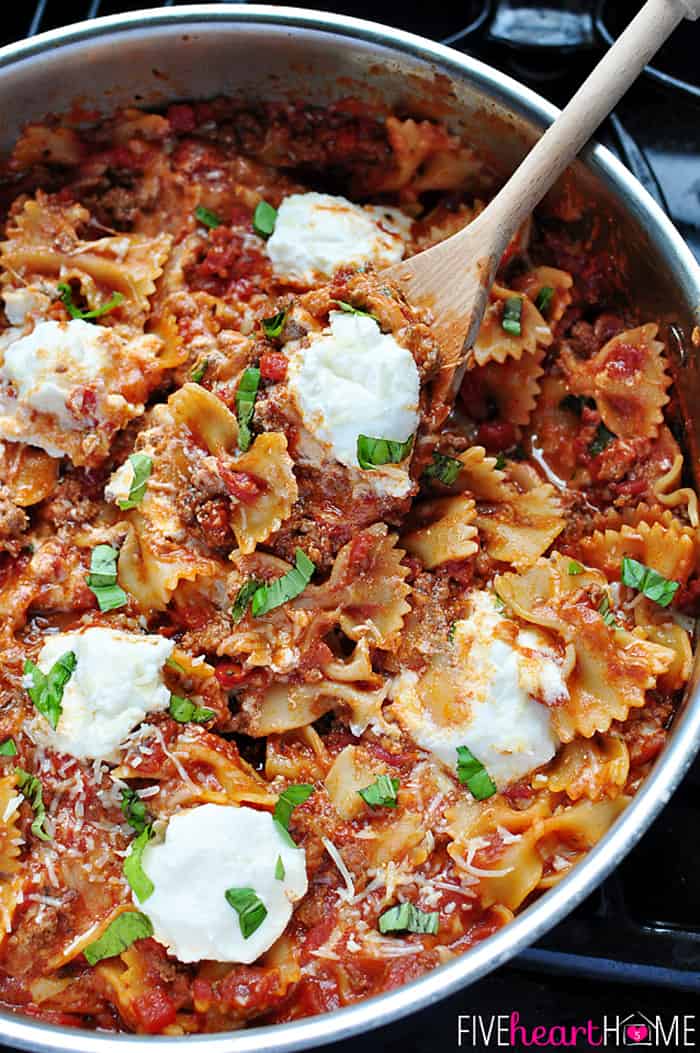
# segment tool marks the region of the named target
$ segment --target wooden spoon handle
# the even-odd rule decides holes
[[[490,243],[497,260],[517,229],[576,156],[585,143],[638,76],[648,62],[684,17],[695,19],[700,16],[700,0],[648,0],[641,10],[606,54],[555,121],[545,132],[508,181],[478,219],[482,229],[492,225]]]

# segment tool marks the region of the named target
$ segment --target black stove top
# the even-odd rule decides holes
[[[468,989],[406,1020],[372,1033],[361,1040],[367,1053],[424,1053],[458,1049],[458,1020],[462,1015],[462,1048],[479,1049],[498,1048],[498,1018],[518,1012],[528,1033],[499,1044],[517,1050],[530,1045],[532,1027],[585,1027],[589,1019],[599,1022],[606,1015],[610,1024],[629,1016],[629,1023],[641,1022],[643,1030],[632,1033],[642,1040],[644,1021],[652,1022],[645,1041],[632,1042],[610,1031],[605,1042],[612,1049],[624,1044],[683,1048],[683,1028],[696,1026],[692,1017],[700,993],[700,761],[697,762],[659,819],[611,877],[566,920],[536,946]],[[377,20],[445,42],[511,74],[555,103],[563,104],[573,93],[606,46],[627,23],[642,3],[614,0],[462,0],[458,5],[404,5],[398,14],[396,4],[372,3],[308,3],[309,6]],[[635,174],[671,217],[700,261],[700,23],[684,22],[658,56],[654,67],[636,84],[598,135]],[[107,0],[40,0],[37,5],[20,5],[19,15],[9,15],[6,11],[0,24],[0,43],[98,14],[108,14],[157,5],[157,0],[120,3]],[[700,1031],[685,1030],[686,1049],[700,1042]],[[337,1053],[348,1053],[357,1043],[348,1041],[332,1047]],[[594,1048],[580,1033],[575,1048]],[[652,1030],[658,1013],[666,1032]]]

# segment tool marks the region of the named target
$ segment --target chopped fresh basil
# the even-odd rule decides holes
[[[369,317],[378,323],[378,320],[375,315],[370,312],[358,308],[347,302],[335,299],[331,301],[331,302],[338,306],[343,312],[364,317]]]
[[[584,566],[576,560],[570,560],[568,566],[568,574],[571,576],[575,576],[579,575],[584,572]]]
[[[456,458],[433,451],[432,462],[425,470],[423,474],[424,478],[431,479],[436,479],[445,485],[452,485],[456,480],[463,466],[462,462]]]
[[[249,425],[253,417],[254,407],[260,380],[260,369],[256,367],[249,367],[244,370],[237,389],[235,397],[239,429],[238,446],[244,452],[248,450],[251,444],[252,437]]]
[[[221,218],[214,212],[203,206],[197,206],[194,213],[196,218],[201,224],[210,229],[214,229],[223,224]]]
[[[225,897],[230,906],[237,912],[243,938],[247,939],[260,927],[268,913],[266,907],[252,888],[247,887],[243,888],[231,888],[225,891]]]
[[[372,808],[381,807],[397,808],[397,793],[400,783],[399,779],[383,774],[378,776],[374,783],[357,791],[364,801]]]
[[[262,319],[262,324],[263,330],[266,336],[271,339],[278,338],[281,334],[285,324],[288,312],[283,310],[270,317]]]
[[[36,708],[49,722],[54,730],[57,726],[62,712],[62,697],[65,686],[71,677],[77,663],[75,652],[69,651],[59,657],[46,675],[30,659],[26,660],[24,666],[24,674],[32,678],[32,686],[28,688],[29,695]]]
[[[454,620],[450,625],[448,631],[447,639],[449,643],[453,643],[455,637],[456,627],[457,623]]]
[[[496,461],[494,466],[495,470],[502,471],[506,466],[506,457],[501,451],[497,456]]]
[[[672,601],[676,592],[680,586],[679,582],[667,579],[653,569],[629,557],[623,557],[621,571],[621,579],[624,584],[641,592],[649,599],[663,607],[667,607]]]
[[[383,934],[406,931],[414,933],[435,935],[438,931],[439,925],[439,915],[438,911],[430,912],[425,912],[408,902],[404,902],[393,907],[384,912],[378,919],[379,932]]]
[[[148,480],[152,470],[152,457],[142,453],[133,453],[128,458],[133,470],[133,479],[130,486],[128,498],[117,502],[120,509],[125,510],[132,509],[140,504],[145,494]]]
[[[12,757],[17,755],[18,751],[15,743],[12,738],[8,738],[1,742],[0,743],[0,756],[7,757]]]
[[[558,408],[570,411],[580,418],[584,407],[592,409],[596,408],[595,400],[589,397],[577,395],[569,393],[560,400]]]
[[[282,859],[280,855],[278,855],[275,868],[275,879],[280,881],[284,880],[286,872]]]
[[[617,622],[613,613],[610,608],[610,604],[609,597],[605,593],[599,605],[598,610],[606,625],[611,628],[615,628],[617,626]]]
[[[141,834],[152,822],[152,818],[148,812],[145,803],[134,790],[127,786],[122,789],[121,810],[128,824],[134,829],[137,834]]]
[[[601,421],[598,425],[596,432],[589,446],[589,454],[594,457],[599,455],[617,436],[608,429]]]
[[[127,593],[117,584],[117,563],[118,551],[107,544],[100,544],[91,552],[90,572],[86,579],[87,584],[95,596],[101,611],[107,611],[127,605],[128,599]]]
[[[373,469],[381,465],[401,463],[410,453],[414,442],[415,435],[411,435],[405,442],[401,442],[382,438],[375,438],[360,434],[357,440],[357,456],[360,467],[364,469]]]
[[[168,713],[171,717],[178,722],[183,723],[191,722],[198,723],[204,723],[211,719],[216,715],[214,710],[205,707],[201,707],[186,698],[171,693]]]
[[[460,782],[468,788],[476,800],[485,800],[497,792],[497,788],[484,766],[471,752],[466,746],[458,746],[457,751],[458,758],[457,767],[457,774]]]
[[[508,298],[505,302],[501,322],[502,328],[510,334],[520,336],[521,332],[522,298],[515,296]]]
[[[57,287],[60,293],[60,299],[72,319],[92,320],[100,317],[108,313],[121,304],[124,298],[121,293],[115,292],[107,302],[101,306],[90,310],[84,311],[76,306],[73,302],[73,293],[70,284],[60,282]]]
[[[153,936],[153,927],[149,917],[137,911],[125,911],[118,915],[99,938],[84,949],[84,955],[90,965],[94,965],[101,960],[117,956],[138,940]]]
[[[494,590],[493,597],[495,607],[497,611],[501,612],[505,609],[506,605],[500,595]]]
[[[261,587],[261,583],[255,579],[250,579],[242,585],[238,592],[235,600],[231,609],[231,618],[236,625],[244,616],[253,597],[257,590]]]
[[[542,315],[547,311],[551,303],[554,293],[554,289],[549,286],[543,286],[538,293],[535,302],[535,306]]]
[[[201,383],[208,369],[208,360],[205,358],[194,366],[190,373],[190,378],[193,383]]]
[[[172,668],[181,674],[186,672],[185,668],[171,656],[166,659],[166,665]]]
[[[296,784],[290,786],[280,794],[274,808],[273,817],[279,832],[291,846],[297,847],[289,833],[289,824],[294,808],[303,803],[314,793],[315,787],[310,784]]]
[[[253,227],[256,233],[263,237],[267,238],[273,233],[277,217],[277,210],[263,199],[256,206],[253,216]]]
[[[19,768],[14,768],[17,781],[17,787],[34,812],[34,819],[31,825],[31,832],[42,841],[50,841],[52,836],[45,830],[46,814],[43,799],[43,792],[40,780],[35,776]]]
[[[153,836],[153,826],[149,823],[132,842],[129,855],[124,859],[123,868],[123,873],[131,888],[141,903],[147,900],[153,893],[155,886],[143,869],[142,859],[145,848]]]
[[[315,565],[298,546],[295,551],[295,567],[280,578],[259,586],[252,595],[251,606],[252,615],[257,618],[301,594],[310,581],[315,570]]]

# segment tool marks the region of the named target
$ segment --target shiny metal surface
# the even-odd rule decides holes
[[[24,121],[68,110],[74,101],[107,112],[122,104],[159,105],[171,99],[242,93],[251,99],[302,97],[319,104],[344,95],[384,101],[414,115],[438,117],[466,135],[506,175],[556,110],[523,86],[479,62],[415,36],[354,19],[288,8],[206,5],[153,10],[78,24],[0,50],[0,149],[8,149]],[[201,1053],[260,1053],[304,1049],[362,1033],[435,1002],[483,976],[542,935],[576,905],[617,865],[663,807],[694,757],[700,742],[700,692],[697,667],[693,684],[664,751],[647,783],[605,838],[572,873],[504,929],[468,953],[404,987],[336,1012],[290,1024],[181,1039],[102,1034],[55,1027],[13,1015],[0,1013],[0,1042],[26,1049],[72,1053],[146,1053],[156,1047],[166,1053],[178,1053],[186,1046]],[[700,369],[689,338],[693,326],[700,324],[700,271],[685,244],[651,198],[613,156],[600,147],[590,147],[574,168],[576,186],[610,218],[610,232],[632,257],[634,281],[648,314],[673,326],[680,391],[700,421]],[[695,467],[700,428],[690,413],[689,443]]]

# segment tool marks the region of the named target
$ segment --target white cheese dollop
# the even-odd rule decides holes
[[[359,434],[404,442],[417,430],[420,381],[417,366],[410,351],[398,344],[391,334],[383,334],[377,322],[372,317],[332,311],[329,317],[330,327],[322,332],[309,334],[309,346],[298,346],[289,353],[288,386],[296,402],[305,427],[341,464],[358,469],[357,442]],[[406,488],[411,485],[408,475],[404,472]],[[368,475],[378,476],[382,473],[368,470]]]
[[[277,277],[308,285],[331,276],[340,266],[358,266],[370,262],[380,268],[402,260],[412,220],[398,209],[379,206],[359,206],[342,197],[310,192],[302,194],[292,194],[283,200],[278,210],[274,231],[266,243],[266,249]]]
[[[60,427],[66,430],[78,430],[82,425],[67,409],[67,400],[75,386],[91,384],[99,380],[109,364],[110,355],[104,343],[104,329],[79,319],[73,319],[65,324],[55,321],[39,322],[29,334],[12,341],[4,350],[4,360],[0,370],[0,382],[11,385],[15,398],[2,401],[15,401],[18,408],[52,415]]]
[[[51,299],[42,289],[35,286],[24,286],[17,288],[4,288],[1,294],[4,302],[5,315],[12,326],[21,328],[25,323],[29,315],[47,310],[51,303]]]
[[[281,936],[292,914],[292,905],[305,894],[308,886],[304,850],[291,846],[280,833],[270,814],[247,807],[206,804],[176,814],[170,819],[162,843],[151,842],[143,853],[143,869],[154,884],[154,892],[142,903],[133,901],[152,921],[155,939],[180,961],[186,963],[208,960],[249,964],[255,961]],[[238,914],[225,898],[226,891],[232,888],[251,888],[268,911],[266,916],[255,932],[244,939]],[[284,875],[276,878],[280,859]]]
[[[549,710],[537,698],[551,703],[568,699],[568,692],[559,667],[546,643],[534,633],[517,632],[517,627],[496,610],[493,597],[489,592],[476,592],[471,595],[472,611],[469,617],[456,623],[454,632],[455,666],[429,683],[423,683],[414,672],[403,672],[394,682],[392,689],[393,709],[397,718],[418,745],[431,752],[452,771],[456,771],[458,746],[465,745],[483,765],[498,787],[502,788],[552,759],[558,744],[551,727]]]
[[[37,717],[35,731],[46,745],[79,758],[117,760],[120,745],[129,733],[150,713],[168,709],[171,694],[162,679],[162,667],[174,648],[174,643],[159,635],[143,635],[100,627],[92,627],[80,632],[60,633],[47,637],[36,663],[45,674],[64,653],[72,651],[76,657],[76,666],[63,691],[61,716],[55,731],[42,715]]]

